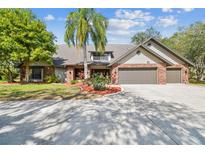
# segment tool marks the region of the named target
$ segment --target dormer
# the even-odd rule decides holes
[[[112,52],[108,51],[105,51],[103,54],[95,51],[91,51],[90,54],[91,52],[90,59],[91,57],[91,61],[96,62],[106,62],[104,63],[110,62],[111,58],[113,57]]]

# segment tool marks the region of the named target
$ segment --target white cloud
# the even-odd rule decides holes
[[[176,25],[178,22],[178,20],[173,16],[167,16],[163,17],[160,17],[158,23],[156,23],[160,26],[167,27]]]
[[[178,10],[177,13],[180,14],[181,12],[181,10]]]
[[[53,15],[49,14],[45,17],[44,18],[45,21],[50,21],[55,20],[55,17]]]
[[[133,30],[110,30],[108,31],[107,32],[108,35],[116,36],[120,36],[129,37],[135,34],[137,32]]]
[[[140,10],[133,10],[135,11],[128,10],[118,9],[115,13],[116,17],[121,18],[133,20],[131,19],[140,19],[144,21],[149,21],[154,19],[154,17],[150,15],[152,14],[149,12],[144,12]]]
[[[66,18],[60,17],[57,19],[60,21],[66,21]]]
[[[162,12],[172,12],[174,11],[170,8],[162,8]]]
[[[111,18],[110,20],[109,18],[109,28],[113,30],[117,29],[122,30],[128,30],[130,28],[137,26],[144,26],[145,24],[144,22],[140,22],[132,20],[122,19]]]
[[[186,12],[190,12],[194,10],[193,8],[183,8],[182,10]]]

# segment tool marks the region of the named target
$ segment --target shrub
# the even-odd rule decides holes
[[[79,81],[75,80],[71,80],[70,82],[71,84],[75,84]]]
[[[88,85],[88,86],[92,85],[92,78],[86,78],[88,79],[84,79],[83,82],[83,83]]]
[[[92,78],[92,85],[95,91],[96,90],[105,90],[106,88],[106,86],[110,81],[108,77],[105,77],[99,74],[94,74]]]
[[[44,78],[45,82],[50,83],[59,83],[60,81],[60,79],[54,74],[47,76]]]
[[[10,72],[6,69],[2,69],[0,70],[1,78],[1,79],[5,81],[12,82],[19,76],[19,70],[18,70],[15,68],[10,68]]]

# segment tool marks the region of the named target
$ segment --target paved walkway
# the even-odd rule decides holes
[[[137,95],[136,93],[132,93],[128,91],[123,94],[114,95],[92,100],[80,100],[58,101],[25,101],[3,102],[0,103],[0,144],[205,144],[205,111],[199,111],[187,105],[172,101],[154,100],[149,100]]]

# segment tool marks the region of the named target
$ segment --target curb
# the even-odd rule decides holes
[[[124,87],[123,89],[120,85],[121,91],[114,93],[109,94],[101,95],[102,97],[106,96],[110,96],[118,94],[122,94],[120,93],[124,94]],[[84,91],[82,87],[83,86],[79,86],[81,92],[83,92]]]
[[[124,94],[124,87],[123,89],[120,85],[121,91],[115,93],[103,95],[103,97],[106,96],[112,96],[118,94]]]

